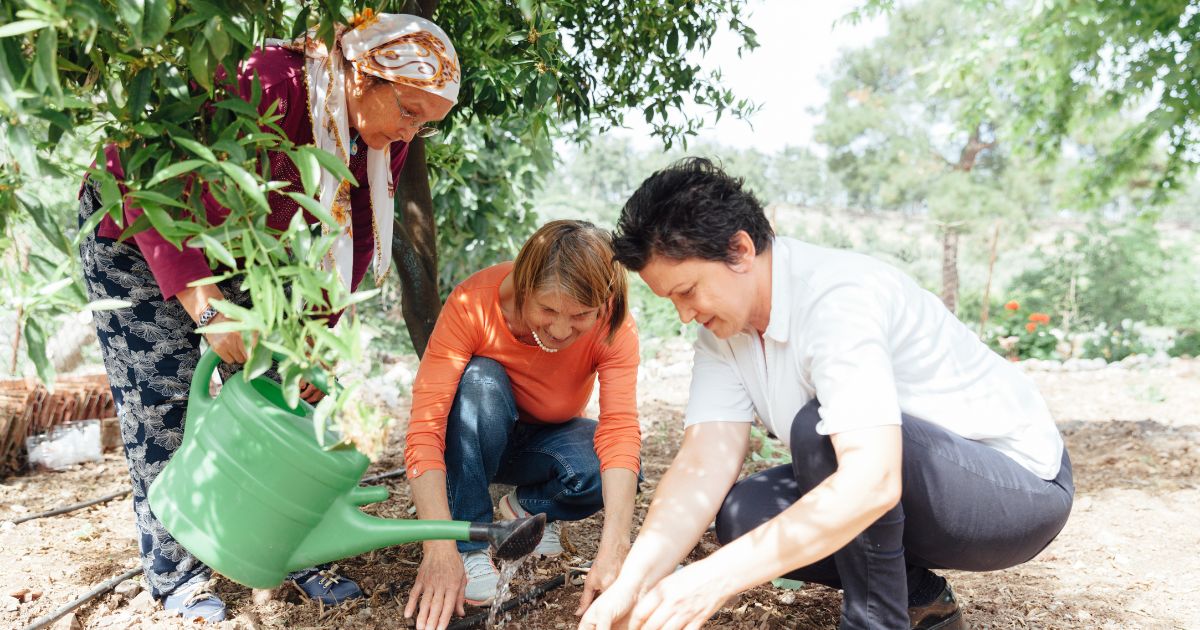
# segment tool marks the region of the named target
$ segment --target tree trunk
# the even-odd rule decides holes
[[[943,225],[943,257],[942,274],[943,280],[942,301],[951,312],[956,314],[959,286],[959,278],[957,266],[957,254],[961,225]],[[981,122],[975,126],[969,136],[967,143],[960,152],[960,158],[953,168],[964,173],[969,173],[975,165],[979,154],[983,151],[997,146],[995,141],[983,141],[983,126]]]
[[[957,266],[957,255],[959,235],[958,228],[954,226],[944,226],[943,231],[943,253],[942,276],[943,282],[942,301],[951,313],[956,313],[958,295],[959,281]]]
[[[409,155],[401,172],[396,193],[398,218],[394,227],[394,237],[391,247],[392,256],[399,275],[401,287],[402,310],[413,345],[419,357],[423,355],[441,307],[438,285],[438,269],[436,231],[423,139],[414,139],[409,148]]]
[[[397,184],[396,197],[397,212],[391,252],[401,285],[402,312],[418,358],[423,355],[441,307],[438,285],[438,269],[436,227],[423,139],[414,138]],[[438,5],[438,0],[408,0],[403,3],[404,12],[431,19]]]

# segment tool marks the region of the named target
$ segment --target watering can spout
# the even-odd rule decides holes
[[[517,559],[532,552],[542,537],[545,525],[545,514],[497,523],[471,523],[467,521],[387,519],[370,516],[358,510],[360,505],[387,498],[386,488],[357,488],[345,498],[339,498],[289,561],[288,571],[293,571],[399,544],[435,539],[488,542],[497,557],[504,559]]]

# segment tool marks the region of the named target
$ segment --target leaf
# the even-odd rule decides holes
[[[204,29],[205,36],[208,41],[214,57],[220,61],[224,61],[230,50],[231,46],[230,37],[223,27],[223,20],[216,16]]]
[[[10,125],[8,129],[8,150],[14,159],[26,169],[28,174],[34,177],[41,176],[38,169],[36,149],[27,127],[22,125]]]
[[[159,44],[170,29],[171,23],[171,18],[175,8],[175,0],[145,0],[145,12],[142,30],[142,46],[153,48]]]
[[[234,321],[222,321],[203,327],[196,328],[196,332],[201,334],[239,332],[253,331],[259,328],[254,322]]]
[[[213,104],[215,107],[225,109],[251,117],[257,118],[259,113],[250,103],[235,96],[232,96],[224,100],[219,101]]]
[[[208,162],[215,164],[218,160],[211,150],[207,147],[192,139],[181,136],[173,135],[171,137],[172,141],[178,144],[199,157]]]
[[[212,74],[210,68],[210,56],[208,47],[202,33],[197,33],[191,43],[188,58],[188,67],[194,79],[208,92],[212,92]]]
[[[142,44],[145,0],[116,0],[118,17],[128,26],[134,43],[140,47]]]
[[[37,293],[42,296],[49,296],[55,294],[74,282],[74,278],[70,277],[62,278],[56,281],[46,285],[40,288]]]
[[[26,19],[13,22],[0,26],[0,38],[10,37],[42,29],[51,26],[49,22],[39,19]]]
[[[353,186],[358,186],[359,184],[352,174],[348,166],[342,162],[339,158],[328,152],[317,148],[308,148],[309,152],[320,162],[322,166],[336,177],[345,180],[349,180]]]
[[[154,74],[154,68],[143,68],[134,78],[129,87],[127,109],[132,119],[137,120],[145,116],[145,109],[150,100]]]
[[[93,311],[91,312],[114,310],[128,308],[132,306],[132,302],[118,299],[101,299],[90,302],[83,307],[80,311]]]
[[[246,372],[245,377],[248,381],[261,376],[270,369],[273,363],[271,350],[259,344],[252,351],[249,361],[244,368]]]
[[[558,89],[558,83],[553,74],[548,72],[541,75],[537,81],[537,98],[539,106],[549,105]]]
[[[217,284],[226,280],[233,276],[233,274],[222,274],[220,275],[212,276],[192,281],[188,283],[187,287],[197,287]]]
[[[27,344],[27,355],[34,364],[40,379],[49,386],[53,383],[55,376],[55,368],[47,355],[46,340],[46,333],[36,317],[28,317],[25,322],[24,333]]]
[[[290,155],[301,177],[304,194],[310,197],[315,196],[318,190],[322,172],[320,163],[313,153],[313,149],[308,147],[300,147]]]
[[[154,191],[144,190],[131,192],[129,197],[136,200],[150,202],[183,209],[188,209],[187,205],[175,199]]]
[[[323,223],[332,228],[338,228],[340,227],[328,209],[327,209],[318,201],[304,194],[295,192],[287,192],[286,195],[298,203],[307,211]]]
[[[237,269],[237,264],[234,257],[225,246],[221,244],[218,240],[206,233],[202,233],[197,236],[206,251],[211,253],[223,264],[231,269]],[[194,247],[195,241],[191,241]]]
[[[147,214],[142,214],[131,224],[126,227],[118,238],[119,241],[124,241],[151,227],[150,218]]]
[[[154,203],[142,204],[144,216],[148,217],[152,225],[162,236],[166,237],[174,231],[175,220],[169,213]]]
[[[253,175],[239,165],[222,161],[216,165],[228,175],[245,194],[264,212],[271,212],[266,197],[262,187]]]
[[[40,75],[46,89],[57,99],[63,98],[57,70],[58,44],[57,30],[49,27],[39,34],[37,40],[37,55],[34,69],[35,83]]]
[[[192,171],[206,164],[204,160],[186,160],[184,161],[172,164],[155,173],[155,174],[146,185],[149,189],[164,181]]]
[[[72,255],[67,241],[60,226],[45,205],[30,195],[26,195],[18,191],[18,200],[34,221],[36,226],[53,246],[65,254]]]

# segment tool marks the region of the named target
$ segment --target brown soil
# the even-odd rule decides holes
[[[1200,628],[1200,560],[1196,522],[1200,521],[1200,360],[1140,371],[1112,370],[1071,373],[1033,373],[1059,420],[1074,462],[1078,490],[1074,512],[1064,532],[1037,559],[1011,570],[981,574],[948,572],[973,628]],[[137,562],[129,498],[69,514],[0,528],[0,627],[21,627]],[[362,584],[370,599],[327,610],[300,600],[292,590],[278,589],[270,600],[256,604],[249,589],[223,580],[218,587],[234,617],[217,628],[403,628],[402,607],[419,560],[418,544],[381,550],[341,562],[341,570]],[[645,367],[642,388],[647,483],[638,499],[638,518],[643,517],[655,483],[668,465],[681,436],[681,410],[687,387],[686,354],[677,349],[668,360],[650,361]],[[109,454],[103,463],[9,478],[0,483],[0,519],[10,519],[122,489],[128,482],[122,457]],[[768,585],[749,591],[706,626],[713,628],[836,628],[841,595],[819,585],[788,592]],[[194,628],[162,611],[134,612],[123,598],[109,593],[76,611],[85,628]],[[507,627],[539,629],[574,628],[580,586],[570,584],[510,613]],[[519,591],[590,559],[599,534],[599,518],[569,525],[565,537],[575,552],[562,559],[527,562],[514,587]],[[393,498],[368,510],[381,515],[411,519],[405,480],[388,480]],[[3,596],[22,587],[42,591],[41,598],[6,611]],[[400,467],[399,436],[388,454],[372,468],[373,473]],[[692,555],[697,559],[716,547],[712,540],[703,540]],[[747,471],[766,465],[755,461]]]

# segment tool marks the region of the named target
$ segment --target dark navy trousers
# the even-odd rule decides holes
[[[900,502],[837,553],[784,576],[844,590],[841,629],[908,629],[907,607],[910,584],[915,587],[930,569],[988,571],[1008,568],[1032,559],[1056,537],[1067,521],[1074,495],[1071,465],[1065,449],[1060,472],[1054,480],[1045,481],[988,445],[960,437],[937,425],[903,414],[903,488]],[[724,545],[781,513],[837,470],[837,460],[829,437],[816,433],[819,403],[813,400],[797,414],[791,430],[792,463],[749,476],[733,486],[717,515],[717,537]]]

